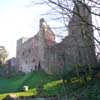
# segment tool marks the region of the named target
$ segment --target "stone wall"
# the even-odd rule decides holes
[[[56,72],[62,68],[64,67],[64,65],[67,67],[71,65],[71,66],[80,65],[92,65],[96,64],[95,48],[94,43],[93,34],[93,30],[91,24],[92,26],[92,20],[91,15],[87,9],[91,10],[89,6],[88,9],[85,7],[81,4],[76,5],[79,7],[79,11],[77,11],[76,7],[74,7],[73,12],[75,12],[80,15],[79,16],[75,15],[77,14],[73,14],[72,18],[70,19],[68,27],[69,27],[69,36],[65,37],[63,41],[61,43],[54,45],[56,46],[48,47],[49,54],[48,52],[46,58],[48,61],[46,62],[49,62],[48,68],[48,72]],[[81,16],[81,18],[79,17],[80,16]]]
[[[26,38],[22,38],[17,41],[17,54],[16,52],[17,66],[18,70],[24,72],[30,72],[34,70],[45,69],[47,68],[45,61],[46,62],[44,55],[45,55],[45,49],[47,46],[51,46],[55,44],[55,36],[52,30],[51,29],[44,20],[45,19],[41,19],[40,22],[40,29],[38,33],[33,37],[28,39]]]
[[[35,70],[39,69],[38,68],[38,63],[39,63],[38,59],[39,61],[38,57],[37,53],[38,55],[38,41],[37,37],[33,37],[35,38],[31,38],[24,42],[19,46],[17,45],[18,46],[17,49],[17,62],[18,70],[25,72],[29,72]]]
[[[26,72],[31,72],[29,71],[35,70],[44,69],[46,72],[51,73],[59,72],[59,70],[62,70],[64,66],[68,67],[69,68],[68,66],[72,65],[74,66],[78,64],[83,65],[92,64],[96,64],[95,49],[93,37],[93,31],[92,26],[90,26],[92,23],[91,13],[88,11],[92,9],[89,6],[88,9],[81,4],[78,4],[79,10],[76,9],[76,7],[74,7],[73,12],[77,13],[79,16],[78,16],[75,14],[73,14],[71,19],[70,19],[68,27],[69,29],[69,36],[65,37],[63,41],[60,43],[56,43],[55,40],[55,36],[53,32],[49,26],[42,17],[42,19],[40,19],[40,29],[36,36],[27,40],[28,39],[22,39],[18,40],[17,45],[17,58],[19,70]],[[79,15],[80,16],[82,17],[80,19]]]

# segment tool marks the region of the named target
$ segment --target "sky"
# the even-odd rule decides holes
[[[40,7],[39,5],[37,6],[32,5],[32,0],[0,0],[0,45],[1,45],[5,46],[8,52],[8,58],[10,58],[16,56],[16,41],[22,37],[30,37],[35,35],[39,30],[39,21],[41,17],[45,18],[48,23],[51,27],[54,27],[58,25],[59,27],[59,22],[56,21],[56,24],[55,22],[48,19],[48,16],[42,15],[49,11],[49,7],[48,6],[44,6],[44,5]],[[56,33],[55,30],[54,33]],[[61,22],[60,23],[61,25]]]
[[[31,0],[0,0],[0,45],[1,45],[5,46],[7,50],[9,55],[8,58],[10,58],[14,56],[16,56],[16,42],[19,38],[24,37],[30,37],[34,35],[38,32],[39,24],[39,19],[43,17],[41,14],[45,12],[48,8],[46,6],[46,10],[43,6],[41,8],[36,6],[31,5]]]
[[[0,0],[0,45],[5,46],[8,52],[8,59],[12,57],[15,57],[16,55],[16,44],[17,40],[21,38],[22,37],[31,37],[35,35],[39,30],[39,22],[40,18],[45,18],[48,23],[49,21],[49,25],[52,27],[56,26],[58,25],[59,27],[59,22],[54,23],[53,21],[49,20],[47,16],[43,15],[44,14],[50,10],[48,6],[44,5],[40,7],[38,4],[38,6],[34,6],[32,3],[32,0]],[[55,31],[54,33],[56,33]]]

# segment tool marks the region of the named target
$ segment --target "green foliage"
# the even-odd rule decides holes
[[[58,87],[58,85],[62,84],[63,81],[61,80],[55,80],[57,81],[53,81],[48,83],[44,85],[44,90],[50,89]]]
[[[26,96],[36,96],[37,95],[37,91],[35,87],[34,89],[30,89],[29,91],[25,92],[20,92],[10,93],[0,94],[0,100],[1,100],[7,96],[7,95],[12,94],[16,94],[17,97]]]
[[[4,64],[5,60],[7,57],[8,56],[7,51],[4,46],[0,46],[0,64]]]
[[[14,93],[19,97],[22,96],[36,96],[37,95],[37,91],[35,87],[34,89],[30,89],[29,91],[23,92],[18,92]]]

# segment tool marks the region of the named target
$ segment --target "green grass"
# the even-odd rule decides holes
[[[2,78],[1,76],[0,81],[0,93],[6,93],[19,91],[22,87],[26,85],[29,86],[30,89],[32,89],[41,85],[42,84],[44,84],[54,79],[53,78],[52,76],[45,73],[41,71],[39,72],[34,72],[21,76],[17,76],[10,78]]]
[[[35,87],[34,89],[30,89],[30,90],[25,92],[21,92],[9,93],[0,94],[0,100],[1,100],[7,96],[7,95],[14,94],[18,97],[23,96],[36,96],[37,95],[37,91]]]
[[[30,96],[37,95],[37,91],[38,87],[40,87],[49,82],[55,80],[55,76],[49,75],[42,71],[36,72],[38,71],[34,71],[34,72],[24,75],[19,76],[15,76],[11,78],[6,78],[0,77],[0,100],[6,96],[11,93],[14,93],[18,96]],[[21,92],[23,87],[24,86],[26,85],[29,86],[29,91],[25,92]]]
[[[94,99],[90,99],[91,100],[100,100],[100,94],[99,96],[100,92],[99,93],[100,89],[100,80],[96,79],[97,80],[91,80],[91,77],[89,76],[87,76],[88,82],[84,85],[82,85],[82,83],[83,81],[76,77],[71,78],[70,81],[66,80],[65,82],[65,86],[64,87],[63,80],[59,79],[58,76],[49,75],[42,71],[36,72],[35,70],[34,72],[24,75],[15,76],[11,78],[6,78],[0,77],[0,100],[1,100],[6,96],[9,94],[13,94],[12,93],[17,95],[18,96],[44,96],[42,95],[47,96],[51,96],[61,94],[59,95],[67,94],[71,94],[75,93],[77,94],[84,95],[84,97],[89,98],[94,98]],[[29,91],[26,92],[22,91],[21,91],[23,87],[24,86],[26,85],[29,86]],[[95,99],[96,97],[98,98],[96,99]],[[90,100],[88,99],[86,99],[86,100]],[[96,94],[98,95],[95,95]]]

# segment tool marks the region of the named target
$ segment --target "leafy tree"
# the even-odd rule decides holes
[[[4,46],[0,46],[0,64],[4,64],[6,59],[8,55],[7,51]]]

